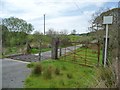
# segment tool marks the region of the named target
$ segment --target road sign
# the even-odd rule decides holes
[[[112,24],[113,18],[113,16],[104,16],[103,19],[103,24]]]

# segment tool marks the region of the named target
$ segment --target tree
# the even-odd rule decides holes
[[[72,30],[71,34],[74,35],[76,34],[76,30],[74,30],[76,29]]]
[[[35,31],[33,35],[35,43],[37,40],[38,44],[42,41],[40,40],[43,40],[44,35],[41,33],[37,31]]]
[[[60,35],[67,35],[68,33],[69,32],[65,29],[64,29],[60,31]]]
[[[52,29],[50,29],[46,32],[46,36],[47,35],[51,37],[55,36],[59,34],[58,32],[51,28]]]
[[[19,48],[23,48],[21,49],[24,50],[23,47],[23,45],[27,44],[27,50],[29,49],[28,46],[29,45],[27,36],[29,36],[27,35],[35,29],[33,28],[32,24],[26,22],[25,20],[13,17],[9,17],[11,18],[6,18],[2,19],[2,23],[0,27],[2,27],[2,42],[3,48],[7,49],[4,51],[9,51],[7,47],[13,48],[11,47],[17,47],[19,52]]]
[[[6,18],[2,20],[2,24],[6,26],[7,27],[9,31],[20,32],[21,32],[29,33],[35,29],[33,27],[32,24],[26,22],[25,20],[13,17],[9,17],[11,18]]]
[[[3,44],[5,46],[13,46],[20,45],[18,46],[23,45],[25,45],[27,41],[27,36],[28,34],[26,33],[29,33],[35,29],[33,28],[32,24],[26,22],[25,20],[13,17],[9,17],[11,18],[6,18],[2,19],[2,30]]]
[[[93,25],[91,27],[92,31],[96,31],[97,30],[96,27],[98,26],[102,26],[102,21],[101,14],[105,12],[111,10],[108,8],[100,8],[99,10],[92,14],[91,20],[89,20],[89,23]]]
[[[10,42],[9,37],[9,32],[7,27],[3,25],[0,25],[0,29],[2,30],[2,46],[9,45],[9,40]]]

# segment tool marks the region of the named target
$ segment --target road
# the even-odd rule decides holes
[[[24,85],[24,81],[26,78],[30,73],[30,68],[29,70],[26,66],[28,62],[15,61],[15,60],[4,58],[6,59],[2,59],[2,88],[22,88]]]
[[[35,62],[38,61],[38,54],[34,54],[36,55],[21,55],[10,57],[13,59],[7,58],[2,59],[2,87],[5,88],[22,88],[24,85],[24,81],[26,78],[30,73],[30,69],[29,69],[26,67],[27,63],[31,62]],[[50,58],[51,58],[51,51],[46,51],[48,52],[43,52],[42,55],[42,60],[44,60]],[[69,47],[67,47],[66,50],[66,52],[70,52],[70,51],[75,49],[75,47],[73,46]],[[65,48],[62,49],[62,54],[66,53],[65,52]],[[82,46],[83,45],[78,45],[77,44],[76,49]],[[58,51],[59,53],[59,50]]]
[[[24,54],[20,55],[10,56],[9,58],[16,60],[30,62],[38,62],[39,60],[39,54]],[[67,49],[63,48],[62,48],[61,52],[62,50],[61,54],[64,55],[66,50],[66,52],[70,52],[74,50],[75,50],[75,47],[77,49],[78,48],[82,46],[83,45],[75,45],[77,46],[72,46],[65,48]],[[42,52],[41,55],[41,60],[43,60],[51,58],[51,51],[46,51],[48,52]],[[59,51],[60,51],[58,48],[58,58],[59,56]]]
[[[75,45],[77,46],[72,46],[64,48],[62,48],[61,53],[63,55],[66,53],[64,52],[68,53],[66,52],[70,52],[83,46],[81,45]],[[40,55],[42,56],[42,60],[46,59],[51,58],[51,51],[46,51],[48,52],[44,52]],[[59,55],[60,50],[58,48],[58,58],[60,54]],[[40,54],[33,54],[37,56]]]

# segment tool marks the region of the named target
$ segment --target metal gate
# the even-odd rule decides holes
[[[101,54],[100,47],[100,43],[98,42],[92,43],[88,43],[74,42],[70,42],[72,46],[68,47],[65,46],[64,51],[64,53],[62,57],[64,61],[68,61],[74,63],[85,66],[93,67],[94,66],[99,66],[100,64],[100,52]]]

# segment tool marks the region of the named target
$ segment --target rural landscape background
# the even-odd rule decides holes
[[[68,1],[68,0],[55,1],[55,0],[46,1],[36,0],[38,1],[30,0],[20,0],[22,1],[14,0],[2,0],[0,3],[1,6],[0,11],[0,21],[1,19],[0,28],[0,33],[1,39],[0,37],[1,44],[0,48],[1,54],[0,52],[0,57],[2,61],[2,88],[120,88],[120,69],[119,46],[119,35],[120,25],[119,27],[120,21],[120,3],[118,0],[112,1],[113,0],[101,1],[102,0],[94,1],[89,1],[87,0],[83,1],[77,0],[73,1],[73,0]],[[104,66],[105,62],[104,63],[104,58],[106,27],[103,23],[103,16],[113,16],[113,21],[111,25],[109,25],[108,43],[107,56],[106,66]]]

